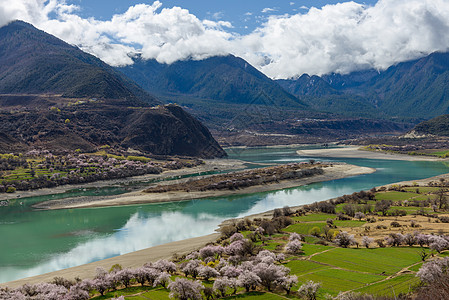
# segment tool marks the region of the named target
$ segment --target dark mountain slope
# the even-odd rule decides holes
[[[290,93],[294,95],[309,96],[317,97],[329,95],[337,95],[342,93],[335,89],[327,82],[320,77],[315,75],[311,76],[304,74],[295,80],[277,80],[280,86]]]
[[[359,134],[371,134],[389,132],[398,132],[405,127],[409,130],[410,124],[385,124],[381,126],[371,119],[379,118],[379,113],[374,104],[367,102],[362,96],[348,96],[326,80],[316,76],[303,75],[296,81],[285,80],[274,82],[242,59],[228,54],[229,56],[213,57],[200,61],[179,61],[170,65],[160,64],[153,60],[144,60],[139,57],[135,58],[135,64],[118,69],[132,78],[147,90],[155,94],[166,102],[175,102],[181,104],[207,124],[210,129],[226,143],[240,145],[242,140],[248,141],[247,134],[256,134],[254,146],[265,143],[283,143],[276,134],[286,135],[297,134],[305,138],[301,142],[317,141],[314,133],[323,135],[326,139],[350,137]],[[311,127],[299,130],[291,130],[298,127],[298,123],[306,119],[333,119],[332,124],[327,127],[324,122],[317,122]],[[341,112],[347,116],[343,118],[334,113]],[[297,144],[299,136],[290,142]],[[354,122],[348,121],[348,117],[355,118]],[[300,94],[299,99],[290,93]],[[377,125],[370,130],[372,123]]]
[[[222,157],[226,154],[203,125],[178,106],[150,106],[161,103],[128,79],[100,60],[26,23],[17,20],[0,29],[0,151],[23,151],[28,148],[39,147],[50,149],[80,149],[91,152],[101,145],[108,145],[118,150],[134,149],[157,155],[179,155],[205,157]]]
[[[380,116],[416,119],[430,118],[445,113],[449,113],[449,53],[434,53],[422,58],[397,64],[384,71],[369,70],[351,73],[347,75],[333,74],[322,76],[321,81],[314,77],[300,77],[299,79],[282,81],[282,86],[319,110],[329,111],[329,107],[323,98],[339,99],[333,95],[345,95],[339,106],[335,106],[333,112],[345,114],[352,112],[357,108],[363,107],[364,112],[368,110]],[[309,88],[318,82],[318,90]],[[328,84],[326,86],[322,81]]]
[[[360,87],[372,93],[368,97],[375,95],[379,107],[391,115],[427,118],[449,112],[449,53],[434,53],[421,59],[402,63],[389,68]]]
[[[413,130],[414,131],[419,135],[428,134],[440,136],[445,136],[449,137],[449,115],[442,115],[427,121],[422,122],[416,126]]]
[[[87,102],[73,106],[60,105],[61,109],[44,109],[37,111],[31,111],[25,110],[12,112],[5,107],[0,113],[0,152],[22,149],[22,150],[34,147],[42,147],[46,149],[69,149],[73,150],[78,149],[89,152],[102,145],[108,145],[115,149],[125,151],[129,148],[152,154],[163,155],[175,155],[205,157],[221,157],[225,154],[206,128],[202,124],[176,105],[161,106],[154,108],[147,107],[125,108],[123,104],[112,102]],[[16,96],[18,101],[23,96]],[[46,99],[40,99],[41,104]],[[55,101],[55,97],[49,100]]]
[[[134,80],[148,91],[158,94],[174,93],[204,99],[220,100],[220,102],[242,104],[263,104],[267,102],[273,103],[279,106],[290,106],[298,108],[305,108],[304,104],[295,97],[284,90],[275,82],[260,72],[242,59],[228,54],[228,56],[213,57],[199,61],[179,61],[169,65],[165,64],[160,64],[153,60],[136,59],[134,65],[119,68],[123,73]]]
[[[66,43],[55,37],[37,29],[27,23],[20,21],[15,21],[0,29],[0,93],[58,93],[66,97],[91,97],[113,99],[126,99],[131,103],[137,103],[142,100],[152,104],[159,103],[156,99],[148,94],[134,83],[97,58],[82,51],[77,48]]]

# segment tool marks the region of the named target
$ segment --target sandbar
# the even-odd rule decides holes
[[[315,176],[292,180],[284,180],[277,183],[258,185],[235,190],[215,190],[190,192],[182,191],[178,191],[159,193],[145,193],[141,191],[132,192],[110,198],[96,199],[98,198],[70,199],[51,200],[39,203],[32,207],[42,209],[62,209],[85,208],[113,206],[129,205],[184,201],[197,199],[238,195],[278,190],[300,186],[318,182],[333,180],[357,175],[373,173],[376,169],[342,163],[338,163],[324,168],[324,174]]]
[[[415,161],[440,161],[445,160],[437,157],[421,156],[417,156],[402,154],[391,153],[387,152],[375,151],[361,150],[360,147],[346,147],[342,148],[315,149],[299,150],[298,149],[297,154],[301,156],[311,157],[342,158],[356,158],[375,159],[392,160]]]
[[[109,186],[120,185],[140,181],[146,181],[154,179],[162,179],[166,178],[213,171],[235,170],[239,170],[247,168],[247,162],[234,159],[205,159],[204,164],[189,168],[185,168],[174,170],[168,170],[158,174],[149,174],[137,176],[108,180],[96,181],[88,183],[68,185],[62,185],[56,187],[25,191],[17,191],[12,194],[4,193],[0,194],[0,201],[5,200],[18,199],[22,198],[56,194],[60,194],[72,189],[95,188],[99,188]]]

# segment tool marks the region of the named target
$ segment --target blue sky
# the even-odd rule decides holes
[[[372,68],[381,70],[399,62],[415,59],[437,51],[449,51],[449,0],[368,0],[362,1],[326,0],[280,0],[276,1],[260,0],[197,0],[154,0],[149,1],[121,0],[0,0],[0,27],[15,19],[25,21],[101,59],[112,66],[132,65],[132,57],[138,53],[143,59],[154,59],[161,63],[169,64],[179,60],[199,60],[218,55],[235,55],[244,59],[266,75],[276,79],[297,77],[303,74],[318,75],[333,73],[345,74],[354,71]]]
[[[201,19],[222,20],[231,22],[233,26],[232,31],[245,34],[257,28],[261,23],[265,22],[267,17],[271,15],[276,15],[306,13],[310,7],[315,7],[320,8],[325,5],[346,2],[341,0],[280,0],[276,1],[270,0],[183,0],[161,0],[163,7],[170,8],[174,6],[178,6],[187,9],[193,14]],[[91,17],[103,20],[109,19],[115,14],[119,14],[123,13],[131,6],[142,3],[150,4],[154,1],[130,0],[70,0],[66,2],[80,6],[81,10],[79,14],[86,18]],[[353,1],[355,2],[368,5],[374,5],[378,0],[368,0],[364,1]],[[266,12],[262,13],[263,10],[269,8]]]

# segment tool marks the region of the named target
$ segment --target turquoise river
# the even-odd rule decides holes
[[[59,195],[51,195],[18,199],[11,202],[9,206],[0,208],[0,283],[79,265],[123,254],[156,245],[212,233],[223,220],[258,213],[279,207],[306,204],[398,181],[421,179],[449,172],[448,166],[442,162],[417,162],[386,160],[354,159],[331,159],[376,169],[376,173],[319,183],[278,191],[238,196],[214,198],[171,203],[99,208],[44,211],[32,210],[31,204],[53,198]],[[311,158],[298,156],[295,151],[301,148],[256,148],[254,149],[228,149],[228,155],[232,158],[268,165],[282,163],[306,161]],[[124,193],[123,187],[112,186],[95,190],[70,191],[70,196],[85,195],[106,195]],[[330,159],[317,159],[324,161]]]

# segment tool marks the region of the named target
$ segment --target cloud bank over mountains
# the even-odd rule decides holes
[[[274,78],[286,78],[298,76],[304,73],[321,75],[332,72],[343,73],[370,68],[383,69],[398,62],[417,58],[433,52],[449,50],[449,0],[379,0],[375,6],[368,6],[352,2],[348,2],[305,10],[293,15],[277,15],[272,10],[266,22],[247,35],[241,35],[233,31],[232,24],[226,21],[201,20],[187,10],[179,7],[165,8],[162,2],[156,1],[152,5],[142,4],[132,6],[122,14],[116,14],[108,21],[79,17],[79,7],[67,4],[62,0],[0,0],[0,27],[15,19],[21,19],[72,44],[112,65],[124,65],[133,63],[130,54],[139,53],[146,59],[155,59],[161,63],[171,63],[178,60],[193,59],[203,59],[211,56],[231,54],[244,58],[268,76]]]

